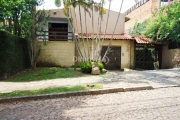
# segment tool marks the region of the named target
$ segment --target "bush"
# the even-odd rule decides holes
[[[92,64],[93,66],[94,62],[82,62],[80,63],[80,67],[82,71],[82,72],[87,73],[91,73],[92,69]],[[98,62],[98,65],[101,71],[103,71],[101,70],[105,67],[104,66],[101,62]]]
[[[29,55],[28,50],[28,44],[27,40],[13,35],[9,33],[2,31],[0,31],[0,43],[1,41],[0,48],[0,79],[6,76],[7,77],[12,75],[27,67],[29,67],[30,63]]]
[[[91,73],[92,67],[92,66],[91,62],[82,62],[80,63],[80,67],[82,71],[82,72],[87,73]]]
[[[98,65],[101,71],[102,71],[103,68],[104,70],[104,66],[102,62],[98,62]]]

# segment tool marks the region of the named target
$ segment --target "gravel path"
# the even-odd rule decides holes
[[[109,94],[90,96],[80,96],[68,98],[50,99],[46,100],[32,101],[26,102],[12,103],[0,104],[0,120],[59,120],[140,120],[180,120],[180,87],[172,87],[170,88],[165,88],[143,91],[124,92]]]

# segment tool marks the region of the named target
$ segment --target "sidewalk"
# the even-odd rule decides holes
[[[35,90],[47,88],[52,87],[72,86],[76,85],[97,84],[101,84],[103,85],[103,89],[108,89],[121,88],[125,89],[142,87],[146,87],[159,88],[163,87],[180,86],[180,68],[175,68],[177,69],[167,69],[159,70],[139,71],[126,72],[114,71],[109,71],[106,75],[102,76],[92,76],[82,77],[72,78],[60,79],[46,80],[31,82],[0,82],[0,93],[6,93],[15,91],[30,90]]]

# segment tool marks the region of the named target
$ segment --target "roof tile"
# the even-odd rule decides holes
[[[118,40],[134,40],[139,44],[168,44],[168,42],[164,41],[158,41],[152,42],[151,39],[143,36],[135,36],[133,37],[129,35],[125,34],[113,34],[115,35],[109,34],[104,34],[106,35],[102,34],[97,35],[99,34],[83,34],[83,36],[79,36],[79,38],[85,38],[92,39],[94,37],[95,39],[98,35],[99,37],[97,38],[103,39],[103,38],[107,40],[107,39]]]
[[[168,42],[164,41],[156,41],[152,42],[151,39],[143,36],[136,36],[134,37],[137,43],[140,44],[168,44]]]
[[[120,40],[136,40],[130,36],[131,35],[121,34],[113,34],[115,35],[109,34],[104,34],[106,35],[102,34],[98,34],[100,35],[96,34],[92,35],[94,34],[85,34],[84,33],[83,38],[87,38],[92,39],[94,37],[95,39],[98,35],[98,38],[103,39],[103,38],[106,39]]]

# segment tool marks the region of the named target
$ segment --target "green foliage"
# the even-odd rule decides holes
[[[104,69],[104,66],[102,62],[98,62],[98,66],[102,72],[102,69]],[[94,65],[94,62],[91,62],[92,65]]]
[[[9,80],[8,78],[8,81],[15,82],[28,82],[32,81],[47,80],[55,79],[60,78],[70,78],[83,76],[84,75],[79,73],[81,72],[77,71],[73,71],[75,70],[72,68],[71,68],[67,70],[63,68],[53,67],[54,68],[48,67],[49,68],[44,68],[40,67],[42,68],[30,69],[26,69],[10,78]]]
[[[129,34],[135,36],[143,35],[145,28],[146,28],[147,20],[146,20],[141,23],[136,23],[133,28],[128,31]]]
[[[91,62],[82,62],[80,63],[80,67],[82,71],[82,72],[87,73],[91,73],[92,67],[92,66]]]
[[[92,64],[93,66],[94,62],[82,62],[80,63],[80,67],[82,71],[82,72],[87,73],[91,73],[92,69]],[[98,62],[98,65],[101,71],[103,71],[101,70],[105,67],[104,66],[101,62]]]
[[[103,68],[104,70],[104,65],[100,62],[98,62],[98,65],[101,71],[102,71]]]
[[[155,41],[156,40],[162,40],[173,41],[180,42],[180,35],[179,30],[180,32],[180,13],[179,15],[180,9],[180,3],[178,2],[173,2],[173,3],[167,6],[161,7],[161,9],[155,13],[154,14],[147,24],[146,29],[144,35],[151,38],[151,39]]]
[[[44,34],[44,26],[46,26],[49,16],[44,10],[40,10],[36,11],[36,7],[37,5],[41,5],[43,2],[43,0],[8,0],[10,1],[5,0],[1,0],[0,9],[0,19],[2,19],[2,21],[0,21],[0,30],[5,30],[11,33],[20,37],[25,38],[28,40],[29,55],[31,60],[31,65],[34,69],[36,66],[37,60],[40,50],[36,45],[36,38],[41,35]],[[45,36],[43,40],[45,41]]]
[[[72,6],[74,8],[78,6],[82,6],[80,7],[84,8],[85,11],[88,12],[88,13],[91,17],[91,14],[89,10],[89,8],[93,5],[93,1],[79,0],[66,0],[62,1],[64,2],[64,7],[63,11],[64,9],[64,13],[68,18],[70,13],[69,7]]]
[[[0,64],[0,78],[5,76],[7,77],[27,67],[29,67],[30,63],[30,61],[28,53],[28,44],[27,40],[10,34],[6,32],[2,31],[0,31],[0,40],[1,44],[0,45]]]
[[[100,84],[94,84],[88,87],[84,85],[71,86],[65,87],[48,88],[46,89],[34,90],[18,91],[7,93],[0,93],[0,98],[14,97],[23,96],[39,95],[44,94],[50,94],[64,92],[78,91],[82,90],[97,89],[101,89],[104,87]]]
[[[10,0],[9,1],[5,0],[1,0],[0,9],[1,17],[3,20],[4,25],[1,29],[7,30],[8,31],[13,34],[17,35],[21,37],[24,36],[25,31],[31,26],[31,23],[33,15],[32,16],[33,10],[33,6],[39,5],[43,3],[43,0]],[[4,24],[7,23],[9,24]],[[24,27],[25,26],[27,27]]]

